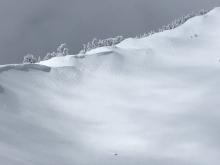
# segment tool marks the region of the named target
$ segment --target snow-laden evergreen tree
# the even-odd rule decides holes
[[[96,48],[98,45],[98,41],[95,37],[92,41],[92,48]]]
[[[54,57],[65,56],[69,54],[69,49],[67,48],[65,43],[61,44],[57,49],[56,52],[51,52],[53,53],[48,52],[44,58],[43,59],[43,60],[47,60],[53,58]]]
[[[83,44],[83,48],[84,49],[80,50],[79,54],[85,54],[87,51],[87,45],[85,44]]]
[[[118,44],[124,40],[124,37],[122,36],[118,36],[117,35],[115,44]]]
[[[48,60],[52,58],[53,57],[55,57],[55,52],[51,53],[50,52],[46,54],[46,56],[42,59],[44,60]]]
[[[38,61],[36,57],[32,54],[26,54],[28,55],[24,56],[23,63],[26,64],[32,64],[37,62]]]
[[[57,49],[57,55],[55,56],[64,56],[69,54],[69,49],[65,46],[67,46],[66,43],[64,43],[60,45]]]
[[[83,49],[79,52],[83,53],[82,52],[86,53],[86,52],[99,47],[111,46],[113,47],[117,44],[124,40],[123,36],[116,36],[118,37],[103,39],[104,40],[99,40],[95,38],[90,42],[87,42],[89,43],[83,45]]]
[[[40,62],[41,61],[41,57],[39,56],[37,60],[37,62]]]

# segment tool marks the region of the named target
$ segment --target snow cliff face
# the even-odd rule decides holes
[[[220,113],[219,109],[220,105],[219,75],[220,71],[220,9],[216,8],[206,15],[193,18],[178,28],[141,39],[127,39],[113,48],[100,48],[90,51],[84,56],[74,56],[58,57],[33,65],[14,65],[0,66],[0,164],[9,165],[89,165],[93,164],[100,165],[134,165],[138,164],[161,165],[204,165],[217,164],[220,160]]]

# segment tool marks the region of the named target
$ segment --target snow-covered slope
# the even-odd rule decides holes
[[[219,75],[220,71],[220,8],[216,8],[206,15],[193,18],[178,28],[141,39],[127,39],[114,48],[99,48],[90,52],[85,56],[73,56],[59,57],[46,61],[41,62],[40,65],[9,65],[0,67],[0,164],[8,165],[121,165],[217,165],[220,160],[220,113],[219,109],[220,105]]]

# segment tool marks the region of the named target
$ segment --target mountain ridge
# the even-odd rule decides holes
[[[0,66],[0,163],[6,165],[70,165],[74,164],[79,165],[101,164],[110,165],[134,165],[138,164],[161,165],[179,164],[184,165],[203,165],[218,164],[220,155],[219,138],[220,113],[218,109],[220,96],[219,87],[220,80],[219,75],[220,67],[219,58],[220,46],[220,9],[216,8],[206,15],[195,17],[176,29],[155,34],[147,38],[137,39],[128,39],[113,47],[99,48],[88,53],[84,56],[80,55],[71,55],[63,57],[56,57],[38,64],[20,64]]]

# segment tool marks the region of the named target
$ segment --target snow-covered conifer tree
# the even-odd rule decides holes
[[[37,62],[37,58],[32,54],[26,54],[28,55],[24,56],[23,63],[25,64],[29,64],[36,63]]]
[[[40,62],[41,61],[41,57],[39,55],[37,62]]]
[[[55,56],[64,56],[69,54],[69,50],[66,46],[66,43],[64,43],[60,45],[57,49],[57,55]]]

